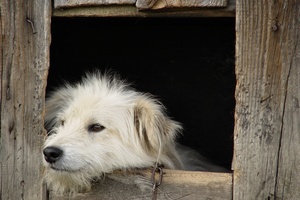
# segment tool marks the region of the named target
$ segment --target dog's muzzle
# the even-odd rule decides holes
[[[64,152],[60,149],[56,147],[46,147],[43,151],[44,156],[45,160],[49,163],[54,163],[62,157],[63,153]]]

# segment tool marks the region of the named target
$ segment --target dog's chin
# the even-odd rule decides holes
[[[46,164],[45,167],[47,170],[54,172],[60,172],[73,173],[82,172],[83,169],[81,168],[76,169],[62,166],[58,166],[51,164]]]
[[[89,191],[91,187],[91,181],[95,179],[93,175],[88,173],[82,169],[75,170],[73,169],[64,168],[60,168],[53,166],[49,166],[49,165],[46,167],[45,180],[49,188],[55,193],[59,195],[62,194],[82,193],[83,192]]]

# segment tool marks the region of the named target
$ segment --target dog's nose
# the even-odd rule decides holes
[[[56,147],[46,147],[43,151],[44,156],[46,161],[50,163],[53,163],[60,159],[61,155],[62,157],[63,152],[62,150]]]

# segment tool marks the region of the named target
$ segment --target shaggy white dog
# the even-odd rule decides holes
[[[145,168],[153,166],[157,163],[163,164],[165,168],[176,169],[209,170],[223,171],[208,163],[201,157],[197,160],[186,155],[184,147],[176,145],[175,140],[181,129],[180,124],[174,121],[167,116],[162,105],[150,95],[134,91],[123,81],[112,75],[96,73],[87,75],[81,82],[75,85],[66,85],[52,93],[46,102],[45,124],[49,135],[46,139],[43,152],[46,171],[45,180],[56,193],[73,192],[78,192],[90,189],[92,180],[118,169]]]

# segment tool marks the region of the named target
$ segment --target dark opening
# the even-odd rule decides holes
[[[158,97],[166,107],[170,116],[184,125],[184,136],[180,138],[180,142],[197,150],[217,164],[230,168],[233,154],[233,140],[234,112],[235,102],[234,98],[235,80],[234,66],[235,44],[235,31],[234,18],[52,18],[52,25],[51,64],[48,81],[48,90],[63,84],[64,80],[71,81],[78,81],[84,72],[96,69],[112,69],[133,84],[138,91],[151,93]]]

